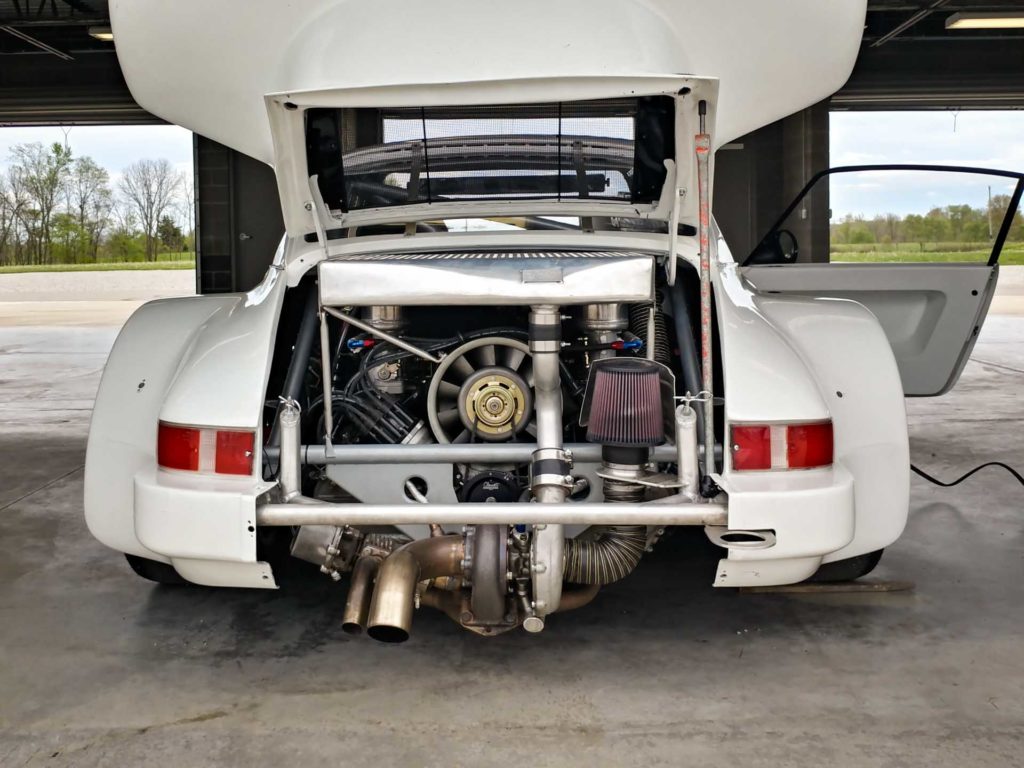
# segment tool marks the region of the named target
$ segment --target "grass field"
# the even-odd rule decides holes
[[[978,250],[950,251],[890,250],[883,246],[875,246],[880,250],[867,250],[872,247],[840,245],[832,247],[831,262],[837,263],[985,263],[990,255],[990,249]],[[158,270],[167,269],[182,270],[195,268],[194,255],[189,253],[161,254],[156,262],[126,262],[108,263],[0,266],[0,274],[11,273],[139,270]],[[1000,259],[1000,265],[1024,265],[1024,245],[1014,242],[1003,250]]]
[[[861,263],[984,263],[988,260],[991,249],[951,252],[953,251],[914,252],[887,250],[853,252],[842,247],[838,248],[833,247],[830,259],[833,263],[846,262]],[[1024,265],[1024,250],[1019,243],[1014,243],[1012,247],[1004,248],[998,262],[1002,265]]]
[[[986,252],[941,253],[913,254],[888,252],[866,253],[832,253],[831,258],[832,263],[848,262],[857,263],[985,263],[990,255]],[[1020,251],[1002,253],[999,264],[1004,265],[1024,265],[1024,252]]]
[[[191,259],[175,259],[152,262],[132,262],[110,263],[35,265],[20,265],[0,266],[0,274],[13,273],[60,272],[117,271],[162,270],[183,270],[195,268],[195,261]]]

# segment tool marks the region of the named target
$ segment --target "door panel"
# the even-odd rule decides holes
[[[887,264],[833,263],[822,264],[761,265],[741,267],[740,272],[755,291],[823,298],[849,299],[861,303],[875,314],[888,337],[898,364],[905,394],[913,396],[931,396],[943,394],[954,386],[972,350],[996,286],[998,266],[985,264],[933,264],[927,263]]]

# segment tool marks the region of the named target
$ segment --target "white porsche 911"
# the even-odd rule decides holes
[[[904,395],[936,395],[953,386],[967,358],[995,287],[998,254],[1022,192],[1019,174],[980,172],[1010,188],[1009,209],[986,264],[834,264],[798,245],[782,218],[752,254],[732,254],[710,214],[714,151],[739,136],[825,98],[845,82],[859,47],[865,0],[701,3],[691,0],[527,0],[510,11],[464,0],[376,2],[241,0],[219,21],[205,3],[123,0],[110,2],[119,57],[133,95],[149,111],[275,166],[287,233],[264,281],[250,293],[161,300],[144,305],[128,320],[111,353],[95,404],[86,462],[85,513],[91,532],[150,579],[218,586],[275,588],[267,551],[285,535],[292,556],[313,562],[330,578],[349,581],[344,629],[393,643],[408,638],[416,607],[435,607],[477,634],[542,630],[549,616],[593,600],[601,586],[628,576],[669,526],[701,526],[722,552],[715,586],[771,585],[864,575],[903,530],[908,511],[909,461]],[[876,173],[974,173],[964,169],[878,167]]]

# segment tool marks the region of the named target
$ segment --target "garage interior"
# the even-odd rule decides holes
[[[344,590],[298,566],[282,580],[299,586],[273,593],[155,587],[130,575],[126,563],[90,538],[81,515],[82,467],[91,401],[117,325],[52,312],[46,327],[27,321],[10,305],[0,312],[0,346],[3,356],[0,457],[0,765],[278,764],[300,758],[420,765],[448,754],[451,764],[481,764],[527,756],[536,765],[747,761],[775,765],[1019,765],[1024,719],[1024,663],[1019,639],[1024,628],[1024,492],[1008,475],[991,471],[949,490],[913,480],[910,524],[874,575],[914,589],[876,592],[741,593],[712,589],[704,577],[719,554],[698,532],[677,532],[630,578],[603,591],[599,600],[537,638],[517,632],[487,641],[462,633],[442,616],[422,612],[413,642],[396,649],[354,640],[338,632]],[[871,0],[860,56],[850,81],[830,99],[742,138],[718,152],[715,213],[735,252],[746,252],[811,175],[829,165],[829,114],[834,110],[1024,109],[1024,30],[946,30],[949,15],[968,12],[1024,14],[1024,2]],[[157,123],[132,100],[118,66],[104,0],[0,0],[0,125]],[[1010,426],[1024,417],[1018,390],[1024,371],[1024,338],[1019,315],[990,316],[959,386],[945,398],[908,400],[912,455],[917,464],[946,479],[988,460],[1024,465],[1024,435]],[[198,264],[194,288],[201,293],[247,290],[261,279],[283,231],[273,174],[267,166],[198,135],[194,140]],[[816,200],[800,240],[828,243],[828,201]]]

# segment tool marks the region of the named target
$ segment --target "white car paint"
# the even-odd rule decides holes
[[[898,370],[886,337],[874,315],[855,301],[757,294],[741,276],[721,238],[715,276],[725,380],[727,421],[812,421],[831,417],[836,425],[836,464],[832,469],[784,473],[733,473],[727,463],[719,478],[729,497],[730,528],[775,531],[776,545],[766,550],[732,549],[717,570],[717,586],[787,583],[808,577],[823,562],[875,550],[895,541],[905,525],[909,482],[906,427]],[[87,518],[95,536],[116,549],[186,566],[200,582],[242,586],[274,586],[266,565],[256,563],[251,527],[256,497],[270,486],[257,479],[189,478],[153,468],[157,416],[180,423],[257,427],[284,282],[279,266],[286,260],[282,251],[265,284],[252,294],[159,301],[144,306],[126,327],[111,353],[93,425],[113,425],[132,435],[135,461],[128,464],[111,445],[108,430],[93,426],[87,460]],[[176,404],[174,411],[150,398],[148,412],[127,422],[112,415],[125,393],[115,380],[145,377],[173,346],[151,343],[171,326],[186,339],[178,363],[148,375],[147,388]],[[576,244],[598,247],[626,240],[650,245],[651,235],[611,233],[553,233],[555,241],[574,234]],[[97,481],[124,477],[135,489],[132,496],[110,492],[119,487]],[[314,265],[321,253],[294,239],[281,247],[301,249]],[[465,240],[490,245],[504,233],[474,233]],[[390,253],[394,246],[386,236],[361,246]],[[217,364],[216,350],[234,355],[230,373]],[[186,314],[207,303],[214,308],[197,316],[190,332]],[[168,307],[179,310],[185,322],[167,322]],[[249,562],[254,570],[244,571],[232,562]]]
[[[719,78],[724,84],[718,106],[716,146],[823,99],[843,85],[849,75],[860,45],[867,0],[714,0],[519,0],[513,5],[482,4],[474,0],[288,0],[176,0],[110,0],[110,11],[119,60],[130,90],[146,110],[263,161],[276,163],[263,97],[273,93],[504,80],[685,74]],[[513,87],[506,100],[520,100]]]
[[[788,568],[776,561],[770,571],[731,568],[722,562],[716,581],[717,586],[747,586],[805,579],[824,561],[851,557],[880,549],[896,540],[905,526],[909,500],[909,452],[905,413],[898,369],[890,345],[875,316],[856,301],[756,292],[744,278],[745,270],[735,267],[724,240],[719,238],[716,282],[725,386],[726,430],[733,422],[808,422],[831,418],[835,432],[835,464],[833,469],[796,472],[733,472],[728,461],[720,484],[729,492],[729,524],[732,529],[774,529],[777,544],[769,549],[731,549],[728,561],[754,562],[792,560]]]
[[[86,454],[84,510],[89,529],[98,540],[119,551],[173,564],[191,572],[195,583],[263,587],[275,585],[267,567],[256,562],[254,524],[256,498],[272,485],[262,481],[260,453],[254,457],[254,475],[248,478],[192,477],[155,469],[157,422],[259,430],[273,341],[286,284],[282,273],[284,242],[263,284],[247,294],[165,299],[144,304],[123,327],[108,358],[95,403]],[[222,574],[217,563],[234,561]]]
[[[256,560],[254,520],[256,498],[270,487],[262,478],[259,448],[252,478],[189,477],[155,468],[156,422],[258,430],[284,293],[324,260],[358,252],[398,252],[436,248],[625,248],[672,253],[696,266],[696,238],[637,232],[479,232],[364,237],[308,244],[303,236],[325,225],[310,192],[300,133],[303,106],[446,103],[452,100],[526,102],[691,88],[709,104],[708,123],[718,145],[830,95],[849,75],[860,39],[865,1],[701,2],[694,0],[527,0],[495,17],[467,0],[357,2],[353,0],[255,0],[218,3],[113,0],[111,9],[120,60],[133,95],[148,110],[276,166],[289,233],[264,284],[248,294],[168,300],[146,304],[129,320],[113,348],[97,399],[86,459],[85,508],[89,528],[99,540],[119,551],[171,563],[191,582],[223,586],[274,587],[270,568]],[[715,574],[718,586],[791,583],[809,577],[822,563],[883,548],[901,533],[907,514],[908,454],[899,365],[885,332],[916,317],[904,338],[984,313],[986,295],[970,304],[956,292],[982,281],[981,272],[918,273],[958,300],[941,303],[904,290],[906,315],[870,305],[889,278],[876,266],[828,272],[738,268],[720,238],[712,270],[717,305],[727,423],[833,420],[836,431],[834,467],[816,470],[736,473],[727,457],[717,479],[727,493],[729,528],[773,531],[775,545],[758,549],[731,547]],[[681,221],[695,221],[694,162],[684,150],[659,202],[635,215],[666,219],[679,189],[686,191]],[[677,100],[677,134],[690,148],[698,119],[693,97]],[[520,202],[463,206],[465,215],[501,214],[523,209]],[[609,203],[559,204],[564,213],[607,210]],[[412,214],[376,211],[366,214],[376,222]],[[950,331],[942,348],[957,340]]]
[[[868,307],[881,324],[896,356],[905,394],[915,396],[943,395],[952,387],[966,363],[995,291],[999,268],[984,263],[940,264],[915,263],[885,264],[830,263],[743,267],[741,271],[747,281],[759,291],[782,291],[788,294],[850,298]]]

